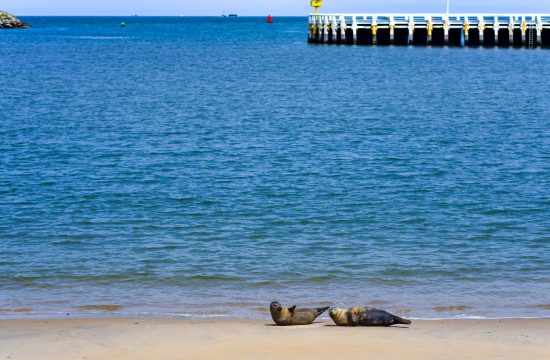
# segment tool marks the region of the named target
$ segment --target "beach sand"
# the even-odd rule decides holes
[[[124,319],[111,318],[105,319],[31,320],[0,320],[0,359],[57,359],[133,359],[310,359],[484,359],[550,359],[550,319],[414,321],[411,327],[373,328],[342,328],[334,326],[328,318],[309,326],[295,327],[274,327],[270,321],[217,319]]]

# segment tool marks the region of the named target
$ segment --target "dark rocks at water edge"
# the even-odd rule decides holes
[[[5,28],[3,29],[18,28],[29,28],[31,27],[27,24],[23,22],[14,16],[8,13],[1,11],[0,12],[0,29]]]

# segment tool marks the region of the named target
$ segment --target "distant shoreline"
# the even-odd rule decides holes
[[[13,15],[4,11],[0,10],[0,29],[19,29],[30,28],[30,26]]]

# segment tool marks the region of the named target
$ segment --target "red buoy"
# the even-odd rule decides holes
[[[272,22],[273,24],[273,19],[271,15],[269,15],[267,19],[267,23],[271,24]]]

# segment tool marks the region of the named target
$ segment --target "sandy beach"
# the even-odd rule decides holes
[[[267,320],[246,320],[212,319],[207,320],[165,319],[110,319],[24,320],[0,320],[0,359],[88,359],[279,359],[355,359],[359,358],[394,359],[550,359],[550,319],[414,321],[411,327],[373,328],[342,328],[334,326],[330,320],[324,319],[310,326],[294,327],[277,327]]]

